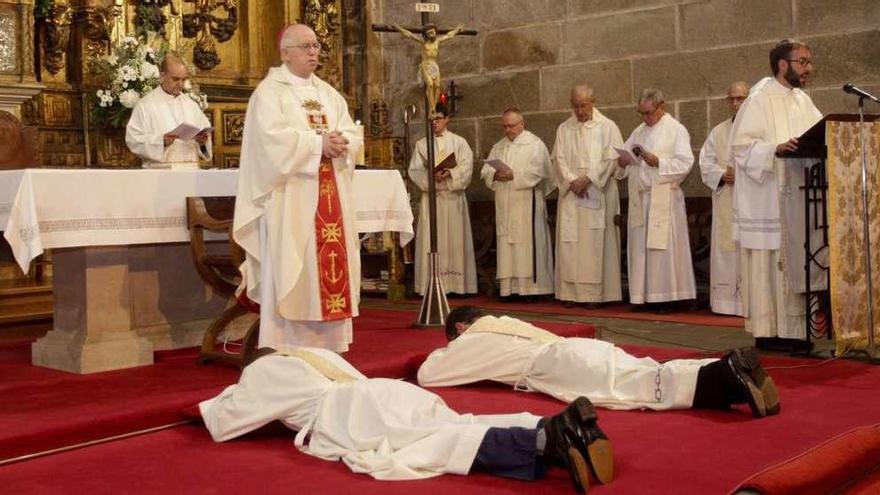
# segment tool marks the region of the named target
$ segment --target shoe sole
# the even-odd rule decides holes
[[[755,417],[763,417],[767,416],[767,409],[763,394],[752,375],[754,367],[757,357],[757,353],[745,352],[740,349],[736,349],[731,354],[729,364],[733,369],[734,374],[738,377],[740,381],[748,390],[748,404],[752,412]]]
[[[745,352],[740,354],[741,360],[748,368],[751,377],[760,391],[764,403],[766,415],[775,415],[779,413],[781,409],[781,405],[775,383],[760,364],[757,352]]]
[[[590,469],[587,462],[581,454],[579,450],[572,446],[568,446],[568,458],[569,468],[572,478],[572,482],[576,491],[580,493],[587,493],[589,486]]]
[[[603,484],[609,483],[614,477],[613,448],[611,442],[606,439],[597,439],[587,447],[591,471],[598,483]]]

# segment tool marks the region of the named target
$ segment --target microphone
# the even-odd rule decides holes
[[[855,86],[851,83],[846,83],[842,88],[844,92],[858,96],[861,98],[866,98],[876,103],[880,103],[880,98],[876,97],[864,90]]]

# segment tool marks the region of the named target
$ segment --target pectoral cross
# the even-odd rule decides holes
[[[453,29],[441,28],[430,22],[430,12],[439,12],[439,3],[415,3],[415,10],[421,14],[421,27],[402,27],[397,25],[373,24],[372,29],[376,32],[397,32],[406,38],[422,44],[422,57],[419,69],[425,88],[425,130],[427,150],[427,168],[432,171],[436,165],[434,143],[430,117],[434,114],[440,90],[440,71],[437,62],[440,44],[458,35],[477,35],[477,30],[465,29],[461,26]],[[443,326],[450,309],[440,280],[437,250],[437,227],[436,186],[433,174],[428,173],[428,195],[430,235],[429,274],[417,326]]]

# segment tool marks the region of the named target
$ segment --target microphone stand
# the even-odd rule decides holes
[[[865,95],[859,95],[859,135],[861,150],[861,172],[862,194],[863,220],[864,236],[865,270],[867,281],[867,351],[869,358],[874,359],[876,354],[873,318],[873,286],[871,261],[870,222],[870,217],[868,207],[868,195],[867,164],[866,146],[864,122],[864,107]]]

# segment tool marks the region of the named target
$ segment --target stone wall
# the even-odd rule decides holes
[[[756,81],[769,74],[768,50],[780,39],[793,36],[811,44],[815,66],[809,90],[821,112],[856,112],[856,99],[839,90],[848,81],[871,90],[880,90],[880,2],[871,0],[436,0],[442,11],[431,18],[443,28],[462,23],[479,31],[478,37],[457,37],[441,45],[440,65],[445,84],[453,78],[464,96],[450,128],[470,141],[477,157],[484,158],[494,142],[502,136],[498,118],[505,107],[516,106],[524,110],[527,127],[552,147],[556,126],[568,116],[568,91],[572,85],[583,82],[591,84],[597,93],[599,108],[619,125],[625,139],[640,121],[634,102],[642,87],[658,87],[666,93],[669,111],[689,129],[696,155],[711,128],[728,115],[724,98],[727,85],[734,80]],[[402,107],[407,104],[421,102],[422,90],[416,86],[420,46],[395,34],[382,34],[384,89],[397,131],[402,134]],[[418,25],[420,17],[414,10],[414,0],[377,0],[377,22]],[[695,171],[686,184],[688,195],[707,195]],[[473,199],[488,197],[488,191],[475,183],[470,187]],[[413,129],[423,136],[423,124]],[[868,109],[880,114],[880,106]]]

